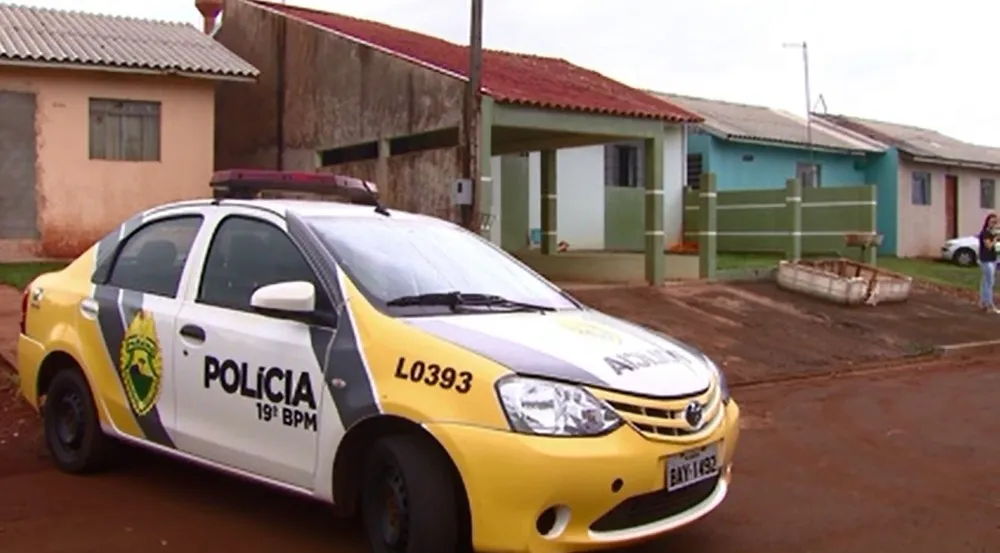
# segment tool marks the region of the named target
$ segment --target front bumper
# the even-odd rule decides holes
[[[730,400],[723,421],[713,433],[698,442],[682,444],[645,438],[630,426],[625,426],[606,436],[591,438],[559,438],[531,436],[464,425],[443,423],[427,424],[427,428],[448,451],[461,474],[470,503],[474,546],[477,551],[559,553],[611,548],[653,537],[692,522],[713,510],[725,497],[731,477],[731,466],[739,435],[739,406]],[[721,471],[717,480],[703,481],[669,494],[665,493],[666,456],[718,441]],[[615,514],[631,509],[645,511],[641,523],[598,532],[591,528],[595,522],[628,500]],[[546,538],[536,530],[536,520],[547,508],[563,506],[555,529]],[[622,485],[617,492],[613,491],[613,482],[620,479]]]
[[[949,246],[945,246],[941,248],[941,259],[949,261],[953,259],[956,248]]]

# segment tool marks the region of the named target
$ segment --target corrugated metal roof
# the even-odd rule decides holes
[[[966,162],[1000,166],[1000,148],[977,145],[962,141],[933,130],[906,125],[848,116],[828,114],[813,114],[815,116],[853,131],[894,146],[906,153],[919,157],[935,158],[947,161]]]
[[[784,111],[762,106],[757,106],[667,93],[653,92],[659,97],[696,113],[706,119],[701,125],[708,130],[732,139],[782,143],[799,146],[808,146],[806,119]],[[819,147],[851,151],[885,151],[884,147],[871,142],[858,139],[830,128],[813,124],[812,129],[812,144]]]
[[[540,107],[679,122],[695,122],[701,120],[690,112],[647,93],[561,59],[486,49],[483,53],[482,68],[482,86],[485,93],[498,101]],[[466,78],[469,58],[467,46],[452,43],[439,38],[370,21],[312,9],[257,0],[247,0],[251,4],[312,23],[345,37],[380,48],[394,55],[413,60],[449,74]]]
[[[219,77],[257,78],[258,70],[192,25],[96,14],[0,4],[0,65],[11,63],[65,64],[133,70],[175,71]]]

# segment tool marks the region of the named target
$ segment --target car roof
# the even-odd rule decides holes
[[[247,206],[265,209],[283,216],[290,213],[306,218],[313,217],[344,217],[412,221],[430,224],[439,224],[454,225],[451,222],[434,217],[389,208],[390,217],[376,213],[373,206],[321,200],[271,199],[256,199],[246,200],[226,199],[218,201],[202,199],[176,202],[159,206],[149,211],[153,212],[191,206],[215,204],[223,206]]]

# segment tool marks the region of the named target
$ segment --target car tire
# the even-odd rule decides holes
[[[953,255],[953,261],[960,266],[972,266],[976,264],[977,256],[975,252],[970,248],[959,248]]]
[[[452,553],[465,550],[461,520],[456,475],[446,454],[430,439],[421,435],[399,434],[378,439],[370,449],[364,471],[361,499],[361,509],[364,526],[373,553]]]
[[[65,369],[55,375],[46,393],[43,408],[43,424],[46,446],[57,468],[69,474],[83,474],[96,472],[106,467],[111,455],[112,439],[103,432],[90,388],[83,374],[77,370]]]

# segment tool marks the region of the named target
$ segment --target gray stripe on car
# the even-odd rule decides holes
[[[543,377],[568,382],[607,388],[611,386],[582,367],[515,342],[444,321],[439,319],[419,318],[411,318],[407,322],[412,325],[447,341],[498,363],[521,375]]]

